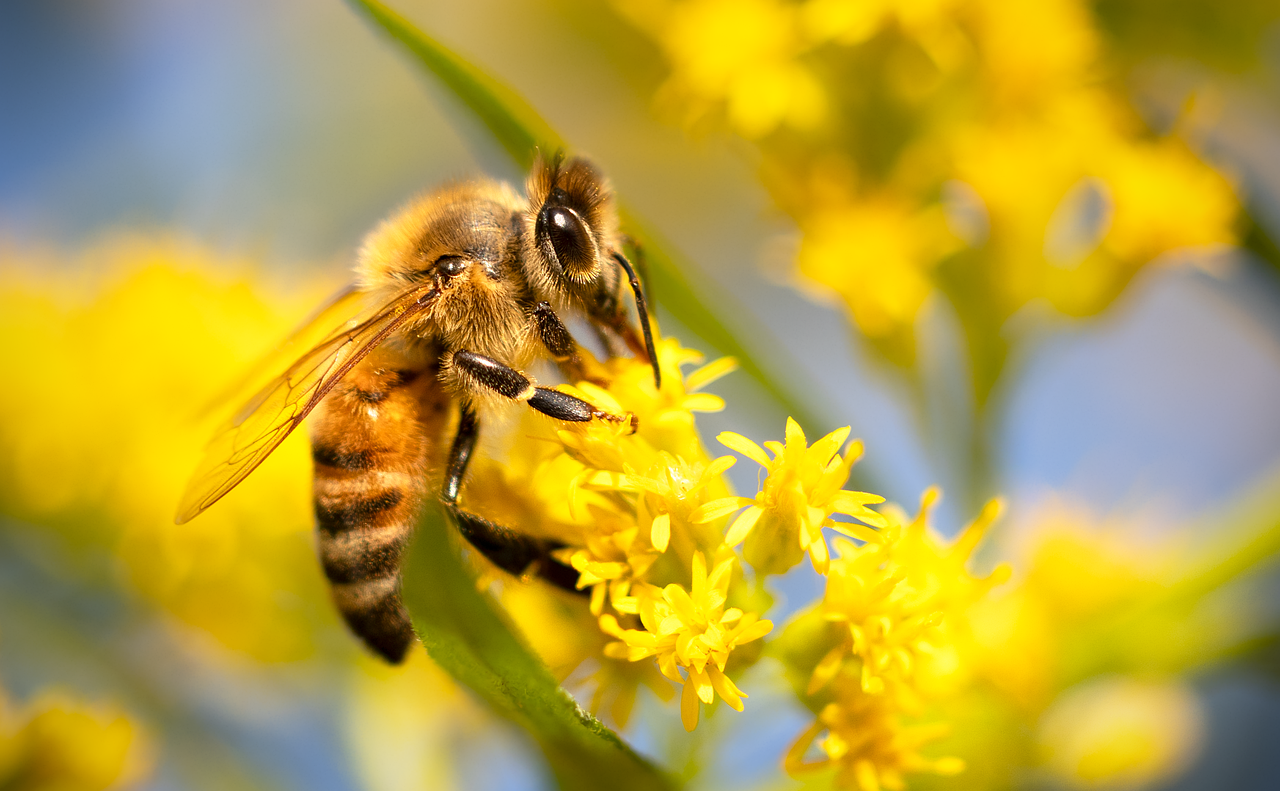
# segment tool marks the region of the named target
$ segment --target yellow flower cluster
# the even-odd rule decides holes
[[[648,671],[625,667],[654,656],[662,676],[684,687],[680,714],[687,730],[698,723],[700,703],[712,704],[717,696],[739,711],[746,695],[724,674],[732,652],[770,632],[772,624],[748,608],[733,606],[732,600],[746,600],[738,559],[724,543],[723,531],[694,515],[703,504],[730,492],[722,474],[735,463],[733,457],[710,458],[698,437],[692,413],[722,410],[723,399],[698,390],[735,368],[731,359],[716,360],[685,375],[680,367],[701,358],[669,337],[656,346],[664,385],[654,388],[651,368],[643,361],[620,356],[601,364],[603,386],[586,381],[562,388],[614,414],[634,414],[639,428],[633,433],[629,424],[601,421],[569,426],[527,414],[513,446],[503,452],[504,463],[478,464],[471,487],[474,508],[495,519],[507,519],[565,543],[556,558],[578,571],[578,588],[590,591],[589,607],[601,639],[584,641],[570,652],[539,638],[562,630],[546,627],[553,608],[521,606],[529,591],[503,590],[530,640],[564,676],[589,659],[599,667],[595,708],[610,700],[609,712],[616,723],[625,724],[633,704],[636,686],[643,683],[663,694]]]
[[[262,275],[245,262],[224,260],[180,240],[121,236],[91,247],[77,258],[13,251],[5,254],[0,299],[0,332],[15,341],[8,348],[9,385],[0,391],[0,512],[45,534],[70,556],[88,552],[109,553],[126,586],[231,649],[265,660],[289,660],[311,653],[313,629],[322,621],[334,623],[315,564],[307,490],[309,465],[303,436],[287,443],[219,508],[189,525],[173,526],[172,509],[212,430],[213,413],[226,404],[209,404],[210,396],[235,381],[325,294],[313,286],[290,285],[289,296],[266,298]]]
[[[61,693],[46,692],[19,709],[11,707],[0,688],[0,788],[22,791],[48,789],[67,791],[97,791],[129,785],[142,779],[150,770],[151,759],[146,737],[138,725],[116,707],[89,705]]]
[[[836,784],[842,787],[855,787],[863,791],[878,791],[882,788],[905,789],[904,774],[926,772],[941,775],[956,775],[965,769],[964,761],[954,757],[927,759],[920,754],[920,748],[946,734],[948,728],[942,724],[905,727],[899,722],[901,707],[891,696],[854,693],[824,707],[815,721],[790,747],[784,759],[784,769],[793,776],[832,766],[836,767]],[[816,742],[824,757],[812,760],[804,758]],[[816,738],[825,731],[827,735],[822,740]]]
[[[1139,268],[1168,251],[1233,243],[1237,200],[1230,181],[1194,153],[1175,128],[1165,136],[1151,133],[1130,106],[1092,8],[1083,0],[749,0],[613,0],[619,13],[658,44],[671,67],[658,104],[678,109],[686,124],[722,114],[733,131],[758,143],[763,183],[803,233],[796,266],[807,282],[841,299],[861,331],[894,360],[910,361],[914,319],[931,294],[940,291],[999,324],[1032,299],[1042,299],[1075,316],[1104,309]]]
[[[972,577],[965,568],[971,554],[1001,510],[1000,501],[991,501],[976,520],[948,547],[941,547],[928,530],[929,512],[941,493],[935,488],[925,493],[918,516],[907,525],[895,517],[882,532],[882,540],[858,546],[837,538],[838,558],[832,562],[825,596],[818,609],[825,621],[846,626],[849,634],[816,665],[807,690],[811,696],[823,688],[841,671],[847,658],[856,657],[860,666],[861,691],[874,694],[885,691],[886,679],[910,682],[918,665],[933,660],[951,644],[949,616],[978,600],[990,587],[1005,580],[1010,570],[1005,565],[983,580]]]
[[[930,700],[947,696],[963,686],[967,669],[960,665],[966,609],[1009,575],[1004,566],[982,579],[966,571],[971,554],[1000,512],[1000,501],[992,501],[969,527],[947,545],[929,529],[929,511],[940,495],[935,488],[925,493],[919,515],[910,520],[895,508],[885,508],[886,523],[875,540],[859,545],[837,538],[837,557],[830,562],[824,599],[792,623],[780,639],[781,651],[803,700],[817,712],[816,720],[795,742],[784,760],[785,769],[794,774],[834,765],[839,783],[866,791],[903,788],[903,774],[915,772],[955,774],[965,767],[958,758],[929,759],[920,754],[920,748],[948,732],[945,724],[906,725],[902,718],[921,714]],[[807,758],[816,742],[821,758]]]
[[[880,528],[887,525],[883,517],[865,506],[883,502],[883,496],[842,489],[863,449],[861,442],[854,442],[842,457],[838,454],[851,428],[839,428],[809,446],[801,427],[789,417],[786,428],[786,443],[765,442],[774,455],[772,460],[761,446],[735,432],[721,432],[719,442],[764,466],[768,474],[755,498],[733,497],[714,500],[702,506],[692,517],[695,522],[708,522],[748,506],[733,522],[725,541],[732,548],[746,539],[745,556],[759,574],[780,574],[791,568],[808,552],[815,569],[825,575],[830,558],[823,530],[824,526],[865,541],[880,541],[879,534],[860,524],[833,520],[833,513],[843,514]]]

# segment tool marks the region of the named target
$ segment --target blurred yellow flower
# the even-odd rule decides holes
[[[930,270],[941,258],[959,245],[938,207],[922,209],[886,197],[814,208],[811,214],[801,220],[803,236],[797,262],[799,273],[833,291],[842,299],[859,329],[871,337],[883,337],[911,324],[932,289]]]
[[[833,514],[844,514],[876,527],[885,527],[885,518],[865,506],[885,500],[878,495],[841,489],[848,479],[853,465],[862,454],[861,442],[853,442],[842,457],[838,454],[851,428],[837,429],[809,446],[800,425],[788,418],[785,444],[772,441],[764,443],[774,454],[772,460],[761,446],[735,432],[721,432],[719,442],[761,464],[768,473],[755,498],[731,497],[707,502],[690,516],[693,522],[708,522],[747,507],[732,523],[724,542],[732,548],[746,540],[745,557],[759,574],[779,574],[796,565],[807,551],[816,570],[826,574],[829,556],[822,530],[826,527],[865,541],[880,541],[878,534],[861,524],[833,520]]]
[[[982,580],[966,571],[970,556],[1001,511],[1000,501],[990,501],[979,516],[948,546],[929,529],[929,513],[940,494],[936,488],[925,493],[918,516],[909,522],[893,509],[885,511],[889,519],[878,540],[858,546],[845,539],[836,539],[838,557],[830,565],[825,596],[818,608],[825,620],[845,626],[849,633],[815,666],[807,694],[815,694],[834,678],[849,655],[860,660],[861,691],[873,694],[884,692],[886,676],[911,683],[917,666],[949,648],[956,621],[965,608],[1008,577],[1009,567],[1002,566]]]
[[[800,32],[795,5],[777,0],[686,0],[679,2],[616,0],[617,9],[635,23],[650,30],[672,64],[672,75],[660,93],[658,101],[683,108],[687,122],[694,122],[711,110],[722,106],[730,123],[738,133],[750,138],[762,137],[785,125],[807,130],[820,121],[826,105],[819,81],[796,57],[808,46]]]
[[[670,69],[658,94],[659,105],[679,107],[688,122],[721,111],[733,131],[755,142],[763,184],[801,232],[796,268],[807,291],[839,296],[856,328],[892,363],[913,365],[917,316],[935,293],[950,299],[963,318],[979,373],[979,401],[1001,371],[1004,323],[1032,300],[1043,299],[1070,315],[1094,315],[1112,302],[1138,270],[1171,251],[1234,243],[1238,200],[1230,180],[1188,146],[1178,125],[1164,136],[1146,128],[1132,102],[1100,11],[1082,0],[750,0],[615,0],[614,7],[661,48]],[[959,188],[969,199],[960,212],[948,196]]]
[[[954,775],[964,771],[965,763],[956,757],[927,758],[920,754],[921,748],[947,734],[948,727],[942,724],[904,726],[900,721],[901,708],[890,696],[856,693],[824,707],[815,721],[790,747],[784,759],[784,770],[795,776],[834,765],[837,769],[836,785],[846,788],[856,788],[860,791],[878,791],[882,788],[897,790],[906,788],[904,774],[926,772],[942,775]],[[816,759],[806,759],[816,740],[824,757]],[[828,735],[822,739],[816,738],[824,732]]]
[[[1174,777],[1196,757],[1203,736],[1204,717],[1193,690],[1178,681],[1116,677],[1096,679],[1065,691],[1042,716],[1037,737],[1045,765],[1054,776],[1069,786],[1084,788],[1131,788],[1148,786]]]
[[[46,691],[19,710],[12,709],[0,688],[0,788],[15,791],[93,791],[131,786],[148,776],[153,762],[149,740],[141,727],[117,707],[108,705],[89,705],[62,692]]]
[[[288,325],[322,297],[316,286],[292,286],[288,298],[266,297],[265,278],[245,262],[219,259],[200,248],[171,239],[121,235],[88,249],[79,262],[41,265],[32,253],[7,255],[0,293],[0,332],[23,341],[11,347],[9,367],[16,384],[0,391],[0,511],[59,537],[69,554],[91,549],[113,553],[127,585],[188,624],[207,631],[226,647],[266,660],[295,659],[309,654],[317,622],[332,620],[312,548],[305,439],[287,443],[247,483],[202,519],[179,528],[172,524],[172,509],[211,429],[210,400],[288,332]]]

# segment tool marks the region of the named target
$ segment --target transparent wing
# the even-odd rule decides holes
[[[407,289],[389,303],[368,310],[344,324],[294,362],[285,372],[258,391],[212,439],[180,502],[176,522],[180,525],[202,512],[241,482],[287,437],[342,378],[362,359],[408,320],[429,307],[439,290],[434,285],[427,284]],[[319,314],[331,317],[335,302]],[[344,303],[348,300],[344,293],[337,302]]]
[[[368,294],[359,290],[356,285],[350,284],[335,294],[323,305],[312,313],[279,344],[245,370],[239,379],[205,403],[193,415],[193,419],[200,420],[223,411],[228,404],[244,400],[256,392],[279,371],[298,357],[302,351],[313,347],[318,343],[329,339],[336,332],[335,328],[347,328],[351,317],[360,317],[367,303]]]

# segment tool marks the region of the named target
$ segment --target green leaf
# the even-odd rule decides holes
[[[657,791],[674,788],[673,781],[631,750],[618,736],[581,708],[559,685],[541,661],[522,643],[490,597],[477,591],[474,579],[462,564],[458,542],[449,537],[455,533],[436,506],[425,513],[405,562],[404,601],[433,661],[482,698],[495,712],[522,727],[539,743],[562,789],[597,789],[606,784],[614,791]]]
[[[758,334],[751,336],[749,345],[742,344],[719,316],[747,316],[751,313],[718,288],[712,287],[689,260],[666,252],[670,250],[625,204],[621,212],[624,232],[639,244],[650,265],[651,287],[661,304],[683,325],[723,353],[736,357],[743,372],[749,375],[806,428],[821,433],[824,422],[799,393],[816,392],[800,370],[775,363],[767,367],[758,360],[786,361],[789,356],[772,348],[775,344]],[[530,168],[537,150],[552,152],[567,148],[563,140],[537,112],[512,89],[478,69],[377,0],[349,0],[354,6],[405,48],[480,120],[515,162],[523,169]],[[714,310],[699,294],[716,294]]]

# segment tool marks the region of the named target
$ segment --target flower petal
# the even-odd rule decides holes
[[[719,396],[707,393],[696,393],[687,396],[682,400],[681,405],[684,409],[689,411],[710,412],[717,412],[722,411],[725,407],[725,401]]]
[[[650,539],[653,546],[658,552],[666,552],[670,538],[670,514],[664,513],[656,517],[653,521],[651,527]]]
[[[717,435],[717,440],[727,447],[755,461],[762,466],[768,468],[770,464],[769,457],[759,445],[742,435],[735,432],[725,431]]]
[[[708,669],[708,674],[712,686],[715,692],[731,708],[740,712],[744,709],[742,698],[747,696],[721,671],[713,667]]]
[[[826,525],[841,533],[868,543],[875,543],[879,544],[885,542],[885,536],[866,526],[854,523],[838,522],[832,521]]]
[[[694,682],[696,689],[697,697],[704,703],[710,704],[715,702],[715,691],[707,672],[690,670],[690,681]]]
[[[819,574],[826,575],[828,571],[829,563],[829,554],[825,539],[820,532],[817,537],[808,547],[811,560],[815,569]]]
[[[692,732],[697,726],[699,718],[699,701],[696,691],[696,687],[692,679],[685,681],[681,697],[681,720],[687,732]]]
[[[834,456],[850,433],[852,427],[846,426],[835,430],[815,442],[807,451],[808,459],[819,466],[824,467]]]
[[[697,482],[690,490],[690,492],[694,491],[711,482],[736,464],[737,459],[734,456],[726,455],[713,460],[705,469]]]
[[[757,506],[753,506],[742,513],[733,523],[725,537],[725,544],[731,547],[735,547],[743,541],[758,521],[763,513],[763,509]]]
[[[841,644],[829,651],[818,664],[813,671],[806,691],[807,695],[812,696],[824,687],[834,678],[841,668],[846,650],[845,644]]]
[[[709,522],[738,510],[745,506],[753,504],[754,500],[744,497],[727,497],[709,501],[700,506],[691,513],[689,519],[692,523],[699,524]]]
[[[692,392],[736,370],[738,366],[736,359],[732,357],[722,357],[695,370],[685,377],[685,387],[687,392]]]

